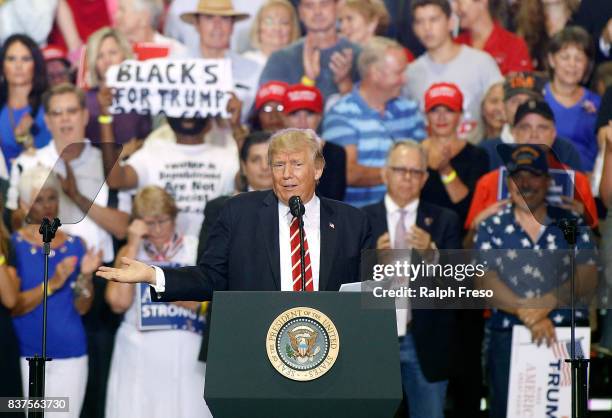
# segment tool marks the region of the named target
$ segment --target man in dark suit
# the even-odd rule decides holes
[[[427,156],[422,146],[414,141],[402,141],[394,144],[389,152],[383,174],[383,179],[388,189],[383,201],[363,208],[370,221],[377,249],[412,249],[412,263],[420,256],[427,258],[426,250],[461,248],[459,219],[453,211],[419,200],[420,193],[427,179]],[[422,417],[435,418],[444,416],[444,404],[450,368],[451,337],[454,319],[453,311],[404,308],[397,310],[401,371],[405,395],[409,405],[411,418]]]
[[[358,281],[361,250],[368,247],[370,240],[370,228],[366,216],[358,210],[345,204],[316,196],[315,187],[325,167],[317,135],[311,130],[288,129],[272,136],[268,155],[273,178],[273,191],[261,191],[240,194],[228,200],[211,232],[208,245],[198,266],[173,269],[153,267],[124,257],[122,269],[102,267],[97,274],[105,279],[129,283],[142,282],[151,284],[152,298],[162,301],[189,300],[211,300],[215,290],[299,290],[300,278],[300,264],[293,270],[292,254],[296,253],[293,229],[296,223],[289,212],[288,203],[291,196],[299,195],[305,205],[304,225],[307,249],[305,264],[306,290],[338,290],[342,283]]]

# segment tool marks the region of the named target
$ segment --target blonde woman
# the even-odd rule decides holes
[[[204,322],[200,304],[195,302],[160,303],[151,301],[148,285],[140,284],[128,284],[109,282],[105,292],[106,299],[114,313],[124,313],[124,319],[117,333],[109,377],[106,408],[106,418],[119,417],[143,418],[160,417],[211,417],[202,395],[202,384],[205,372],[205,364],[197,362]],[[139,260],[150,265],[179,267],[196,264],[197,238],[180,234],[176,231],[176,217],[178,210],[172,197],[159,186],[146,186],[137,193],[132,209],[133,220],[128,229],[128,243],[120,249],[115,266],[121,266],[123,257]],[[161,311],[173,314],[168,316],[156,315]]]
[[[383,35],[390,22],[390,17],[382,0],[346,0],[341,3],[338,16],[339,16],[340,33],[352,42],[362,46],[375,35]]]
[[[269,56],[274,52],[287,46],[297,40],[301,34],[296,12],[292,4],[287,0],[268,0],[259,10],[252,25],[250,35],[250,40],[254,50],[247,51],[242,56],[257,62],[263,66],[265,65]]]
[[[116,30],[108,27],[104,27],[93,33],[89,38],[87,44],[87,64],[88,68],[87,81],[90,88],[86,96],[86,103],[90,116],[86,132],[86,137],[94,143],[98,143],[102,139],[101,124],[112,123],[112,133],[115,139],[116,143],[123,144],[125,148],[129,148],[124,155],[132,152],[139,146],[141,141],[148,136],[152,129],[151,118],[147,116],[134,113],[113,115],[112,122],[109,118],[107,106],[109,90],[105,86],[105,74],[110,66],[119,64],[125,60],[133,58],[133,54],[129,42]]]

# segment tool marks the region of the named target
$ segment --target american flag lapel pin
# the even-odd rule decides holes
[[[329,225],[329,226],[331,229],[335,229],[335,225],[334,224],[330,222]]]
[[[431,226],[432,222],[433,224],[433,219],[430,217],[426,217],[424,221],[426,225],[427,226]]]

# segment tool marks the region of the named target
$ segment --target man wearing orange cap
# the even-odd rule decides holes
[[[307,129],[318,131],[323,114],[323,97],[318,88],[296,84],[287,88],[283,101],[285,126],[290,128]],[[323,173],[317,186],[317,194],[336,200],[343,200],[346,192],[346,154],[344,148],[336,144],[326,141],[322,139],[322,151],[325,161],[326,169]]]

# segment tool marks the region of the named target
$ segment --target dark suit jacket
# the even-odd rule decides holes
[[[214,290],[253,290],[268,291],[281,289],[278,211],[278,200],[272,191],[260,191],[239,194],[226,202],[212,230],[203,255],[197,266],[172,269],[164,269],[166,283],[164,292],[159,296],[151,287],[153,300],[166,301],[189,300],[212,300]],[[361,250],[370,246],[370,227],[366,217],[360,210],[343,203],[320,197],[320,212],[321,237],[319,290],[337,291],[341,284],[360,280],[359,271]]]
[[[454,312],[449,310],[436,310],[414,309],[412,315],[411,332],[414,338],[417,354],[424,375],[430,382],[444,380],[449,378],[454,322],[455,318]],[[439,249],[461,249],[461,226],[458,216],[451,210],[425,202],[421,200],[417,210],[416,225],[428,232]],[[363,208],[372,226],[372,241],[375,242],[383,234],[388,231],[386,210],[384,201]]]

